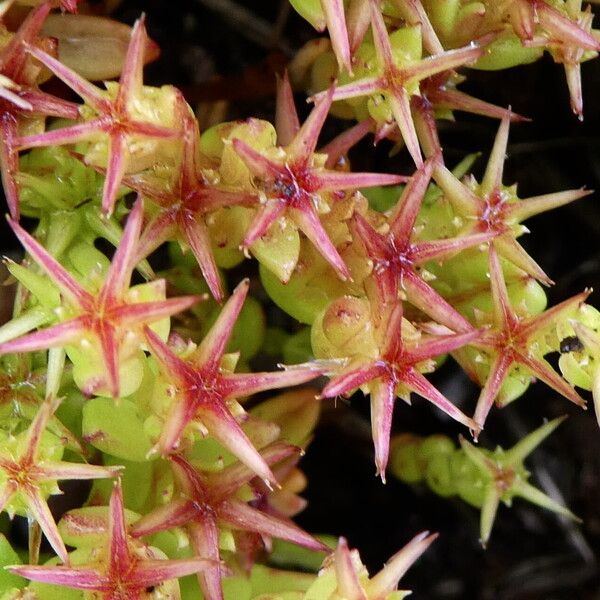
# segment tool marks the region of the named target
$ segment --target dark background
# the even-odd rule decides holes
[[[439,499],[426,489],[408,487],[390,479],[384,487],[374,475],[367,402],[361,398],[325,408],[322,423],[302,465],[307,474],[309,506],[299,520],[308,530],[346,536],[373,572],[416,533],[424,529],[440,532],[440,537],[404,579],[402,587],[416,590],[413,597],[437,599],[474,598],[502,600],[600,598],[600,584],[595,556],[600,543],[600,434],[592,410],[584,413],[540,383],[531,387],[524,397],[502,411],[492,411],[481,444],[510,446],[547,418],[569,413],[570,417],[529,460],[533,482],[548,491],[556,486],[571,509],[585,521],[580,527],[516,500],[511,511],[502,505],[487,551],[478,545],[479,513],[460,501]],[[148,84],[170,83],[182,87],[190,103],[227,100],[227,119],[255,116],[273,119],[274,72],[281,70],[293,52],[316,33],[292,11],[286,9],[287,0],[236,0],[232,7],[225,0],[123,1],[113,16],[130,24],[145,10],[150,35],[163,48],[161,58],[146,69]],[[583,186],[600,190],[600,59],[583,64],[585,120],[582,124],[571,114],[562,68],[547,57],[535,64],[497,73],[471,72],[461,89],[532,118],[532,122],[512,126],[504,183],[518,182],[521,197]],[[556,303],[588,286],[600,288],[600,198],[595,194],[579,202],[527,222],[532,233],[523,243],[557,283],[549,292],[550,303]],[[440,134],[447,162],[453,164],[469,152],[489,150],[498,124],[489,119],[458,115],[456,123],[440,123]],[[397,403],[393,429],[424,434],[442,432],[455,437],[462,431],[416,397],[412,407]],[[402,156],[389,160],[384,142],[374,152],[368,142],[350,155],[355,169],[410,172],[410,163]],[[478,392],[453,365],[447,364],[434,377],[436,385],[470,412]],[[325,142],[345,125],[332,119],[323,132]],[[3,229],[4,250],[11,248],[8,233]],[[299,109],[307,111],[302,97],[298,97]],[[597,293],[589,301],[600,306]],[[89,3],[99,11],[102,3]]]

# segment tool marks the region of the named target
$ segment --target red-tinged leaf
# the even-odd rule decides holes
[[[352,69],[351,54],[345,15],[343,0],[322,0],[321,5],[325,14],[328,30],[332,45],[340,70],[345,69],[352,75]]]
[[[143,71],[146,49],[148,38],[145,27],[145,15],[142,15],[135,23],[133,27],[119,82],[119,89],[115,105],[117,111],[124,112],[128,110],[130,103],[132,103],[143,87]]]
[[[384,568],[380,572],[370,579],[368,588],[370,596],[374,598],[385,597],[395,591],[400,580],[414,563],[427,549],[430,545],[438,536],[438,534],[430,534],[426,531],[417,535],[404,547],[387,561]]]
[[[49,584],[69,587],[77,589],[90,590],[102,590],[107,584],[106,580],[96,569],[87,567],[53,566],[40,566],[26,565],[9,567],[10,572],[30,580]]]
[[[266,158],[259,152],[251,147],[241,140],[236,138],[232,140],[233,147],[236,152],[252,172],[263,179],[271,179],[279,177],[282,173],[283,169],[280,165]]]
[[[545,285],[549,286],[554,283],[546,274],[540,266],[523,248],[514,238],[512,235],[507,233],[499,236],[494,239],[494,245],[501,256],[508,260],[531,276]]]
[[[600,43],[593,35],[549,5],[543,0],[534,0],[534,10],[541,26],[554,37],[564,43],[573,45],[578,47],[596,51],[600,50]]]
[[[202,406],[198,408],[198,417],[214,438],[258,475],[262,479],[270,485],[278,485],[274,475],[260,454],[253,445],[234,418],[222,404],[214,404],[210,406]]]
[[[382,362],[374,362],[365,364],[352,364],[334,377],[324,388],[321,394],[322,398],[331,398],[347,394],[355,390],[364,384],[385,374],[386,370],[386,365]]]
[[[228,399],[233,398],[242,398],[263,391],[293,386],[308,382],[323,374],[325,370],[316,364],[313,366],[308,366],[305,368],[288,368],[278,372],[264,372],[244,374],[244,373],[228,375],[224,377],[223,386],[224,397]]]
[[[117,480],[112,492],[109,505],[108,535],[109,539],[108,566],[108,571],[114,575],[125,575],[131,562],[131,557],[127,537],[127,526],[125,520],[121,482]]]
[[[352,127],[346,130],[337,136],[330,142],[320,149],[320,153],[327,154],[327,160],[324,166],[328,169],[333,169],[338,163],[349,151],[353,147],[369,133],[373,131],[374,127],[374,122],[370,118],[356,124]]]
[[[17,125],[16,120],[11,114],[5,114],[0,116],[0,169],[2,184],[8,207],[11,218],[17,221],[20,215],[19,208],[19,188],[15,176],[18,171],[18,154],[15,141],[17,133]]]
[[[202,217],[195,217],[190,211],[179,219],[180,225],[199,265],[203,276],[213,296],[218,303],[222,302],[224,298],[224,291],[222,287],[219,272],[212,252],[210,239],[207,227]]]
[[[411,303],[433,319],[457,332],[470,332],[473,326],[445,300],[428,284],[413,271],[408,270],[403,274],[402,284],[410,302]]]

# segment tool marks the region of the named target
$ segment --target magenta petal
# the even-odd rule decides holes
[[[142,537],[154,534],[164,530],[179,527],[188,523],[198,516],[198,508],[192,501],[183,499],[175,499],[163,506],[159,506],[147,514],[142,517],[132,525],[130,532],[133,537]]]
[[[313,154],[316,148],[321,130],[331,107],[334,89],[332,86],[320,99],[315,102],[315,106],[292,141],[286,149],[288,156],[293,160],[307,162],[309,157]]]
[[[249,290],[249,279],[244,279],[235,289],[233,293],[224,306],[215,322],[200,344],[194,356],[194,361],[197,365],[201,365],[206,368],[216,368],[225,352],[227,344],[232,334],[233,328],[241,310]]]
[[[127,526],[125,520],[122,489],[120,481],[118,479],[112,490],[109,506],[109,515],[108,532],[110,543],[108,556],[109,560],[109,573],[125,573],[131,561],[130,551],[128,546],[127,533]]]
[[[428,159],[409,180],[390,218],[390,230],[395,240],[403,245],[408,243],[412,235],[414,224],[432,175],[435,159]]]
[[[410,99],[407,91],[403,87],[399,87],[391,93],[385,94],[388,100],[393,114],[401,133],[407,148],[417,167],[420,168],[423,164],[423,160],[418,139],[413,120],[410,107]]]
[[[15,566],[8,569],[13,573],[19,575],[33,581],[85,590],[101,590],[108,584],[107,580],[94,569],[85,567],[51,566]]]
[[[323,374],[324,370],[317,365],[313,367],[301,368],[289,368],[286,370],[275,372],[252,373],[246,374],[242,373],[229,375],[224,377],[224,389],[228,390],[225,394],[225,398],[239,398],[251,395],[257,392],[293,386],[305,383]]]
[[[370,15],[373,34],[373,38],[378,59],[381,66],[386,70],[395,67],[395,63],[386,26],[384,22],[379,2],[373,0],[369,0],[371,14]]]
[[[21,491],[25,498],[29,509],[32,515],[39,525],[50,544],[60,559],[64,563],[68,563],[68,554],[64,543],[59,532],[55,521],[46,501],[42,496],[38,489],[26,489]]]
[[[287,70],[286,70],[282,78],[278,78],[277,83],[277,94],[276,105],[275,126],[277,134],[277,143],[281,146],[286,146],[290,144],[300,129],[300,125],[294,101],[293,94]]]
[[[408,177],[400,175],[377,173],[344,173],[336,171],[323,171],[317,174],[315,178],[319,186],[319,191],[330,191],[345,190],[381,186],[394,185],[407,182]]]
[[[236,152],[252,172],[263,179],[269,180],[277,178],[282,172],[282,167],[266,158],[259,152],[255,150],[241,140],[236,138],[232,142],[233,147]]]
[[[92,84],[72,70],[62,64],[59,60],[40,50],[33,45],[28,48],[29,53],[42,63],[60,79],[99,113],[107,113],[110,109],[110,101]]]
[[[84,317],[79,317],[18,338],[4,343],[0,344],[0,355],[11,353],[30,352],[48,349],[54,347],[63,347],[77,340],[84,332],[86,328],[86,321]]]
[[[143,84],[143,71],[147,37],[145,26],[145,15],[142,15],[135,23],[132,30],[129,44],[127,50],[126,56],[123,63],[123,69],[119,81],[119,88],[116,103],[116,110],[119,112],[126,112],[129,104],[134,98],[136,94],[140,92]]]
[[[42,245],[29,234],[17,223],[9,218],[9,223],[13,231],[28,253],[45,272],[62,293],[68,298],[70,302],[83,308],[87,308],[91,307],[94,301],[92,295],[85,291],[82,287],[46,250]]]
[[[419,264],[431,260],[438,260],[451,257],[462,250],[488,242],[496,236],[496,232],[492,232],[478,233],[461,237],[423,242],[414,245],[412,254],[414,263]]]
[[[219,273],[211,247],[209,234],[205,223],[201,215],[195,216],[187,211],[179,220],[180,225],[199,265],[202,273],[214,298],[217,302],[221,302],[224,298],[224,292],[222,287]]]
[[[410,350],[411,359],[416,363],[438,356],[452,352],[460,348],[481,338],[483,330],[472,329],[471,331],[455,335],[439,336],[427,339],[418,344]]]
[[[102,200],[102,210],[105,216],[110,217],[113,211],[119,189],[126,167],[127,150],[128,146],[126,137],[123,132],[111,134],[109,146],[109,157],[103,191]]]
[[[386,369],[385,364],[378,362],[374,362],[369,364],[356,366],[352,364],[337,375],[326,385],[321,394],[322,398],[331,398],[349,393],[355,390],[363,384],[381,376],[385,373]]]
[[[16,143],[20,150],[38,147],[71,144],[96,138],[98,135],[98,131],[106,127],[107,121],[106,117],[100,117],[92,121],[88,121],[53,130],[49,130],[42,133],[17,138]]]
[[[111,311],[111,315],[115,318],[120,320],[123,324],[132,325],[144,323],[150,323],[173,315],[186,310],[204,298],[201,296],[184,296],[167,299],[163,301],[136,303],[122,305]]]
[[[475,413],[473,418],[480,427],[483,428],[488,415],[491,408],[507,375],[509,370],[513,363],[513,359],[511,354],[506,352],[500,351],[491,364],[490,370],[477,402]]]
[[[329,548],[295,525],[290,521],[284,520],[264,513],[238,500],[233,499],[223,502],[219,507],[218,514],[220,519],[231,525],[242,530],[253,531],[297,544],[316,551],[329,551]]]
[[[350,278],[350,273],[346,265],[331,241],[316,213],[314,207],[307,202],[303,206],[292,209],[292,218],[299,228],[309,239],[318,250],[325,260],[331,265],[342,280],[346,280]]]
[[[473,431],[479,431],[479,425],[457,408],[442,394],[420,373],[415,368],[409,368],[403,375],[403,383],[413,391],[432,403],[455,420],[463,424]]]
[[[96,331],[101,347],[108,380],[108,385],[111,393],[114,398],[118,398],[120,394],[119,359],[119,343],[114,328],[111,324],[103,322],[97,326]]]
[[[200,557],[214,561],[217,565],[220,558],[219,551],[219,531],[215,519],[211,514],[202,519],[197,519],[189,524],[187,528],[195,553]],[[221,568],[217,567],[204,570],[198,573],[198,580],[204,597],[208,600],[223,600]]]
[[[322,0],[321,5],[325,13],[329,35],[331,40],[333,50],[338,62],[339,68],[344,69],[351,73],[352,71],[351,55],[345,16],[343,0]]]
[[[385,474],[389,456],[390,437],[393,413],[396,395],[395,387],[393,381],[389,378],[382,378],[372,384],[370,394],[372,435],[375,449],[375,462],[377,470],[377,475],[381,477],[382,481],[385,483],[386,478]]]

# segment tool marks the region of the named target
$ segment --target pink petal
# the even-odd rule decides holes
[[[132,525],[130,532],[132,536],[137,538],[152,535],[164,530],[183,526],[191,522],[195,519],[199,518],[199,508],[193,501],[181,498],[172,500],[167,504],[157,507],[142,517]]]
[[[337,584],[337,588],[342,597],[351,600],[365,600],[366,596],[358,578],[358,575],[348,547],[346,539],[342,537],[339,540],[334,556],[334,565]]]
[[[103,116],[96,119],[53,130],[49,130],[42,133],[16,138],[16,144],[21,150],[31,148],[58,145],[72,144],[83,141],[87,141],[96,137],[99,131],[105,129],[109,120]]]
[[[434,159],[428,159],[409,180],[390,218],[390,231],[397,243],[404,246],[407,244],[412,236],[414,224],[419,211],[432,174],[435,162]]]
[[[145,27],[145,15],[143,14],[135,23],[132,30],[130,40],[125,58],[123,64],[123,69],[119,81],[119,88],[115,106],[116,110],[122,113],[126,113],[129,105],[140,91],[143,85],[143,72],[145,53],[147,41],[147,35]]]
[[[102,198],[102,212],[107,217],[111,216],[115,205],[116,199],[126,168],[126,162],[128,150],[128,146],[125,134],[121,132],[114,132],[110,138],[108,154],[108,164],[104,184]],[[139,231],[136,239],[139,238]]]
[[[457,408],[443,395],[420,373],[415,368],[409,368],[403,375],[402,382],[413,391],[434,404],[441,410],[457,421],[463,424],[473,431],[479,431],[479,425]]]
[[[351,55],[345,16],[343,0],[322,0],[321,5],[324,11],[327,23],[328,30],[332,45],[333,51],[336,56],[340,70],[345,69],[350,73],[352,73]]]
[[[497,328],[503,330],[507,331],[513,328],[517,324],[518,320],[511,306],[505,281],[499,258],[494,244],[490,244],[489,255],[490,281],[494,315],[494,322]]]
[[[86,291],[82,287],[45,249],[42,245],[29,234],[17,223],[9,218],[9,224],[21,243],[29,254],[35,261],[46,273],[52,281],[67,298],[71,303],[84,309],[90,309],[94,303],[93,297]]]
[[[113,398],[118,398],[120,394],[119,359],[119,342],[115,333],[114,327],[111,323],[103,321],[96,326],[96,334],[98,337],[102,351],[103,357],[109,388]]]
[[[245,235],[242,245],[244,249],[248,248],[267,233],[270,226],[285,212],[286,204],[284,200],[277,198],[273,199],[268,199],[264,205],[260,206],[251,223]]]
[[[187,528],[194,551],[199,557],[212,560],[217,564],[220,558],[219,549],[219,531],[214,516],[210,515],[206,515],[204,519],[197,519],[189,524]],[[198,573],[198,580],[204,597],[208,600],[223,600],[221,569],[217,566],[216,568],[207,569]]]
[[[113,318],[120,321],[124,325],[132,325],[144,323],[150,323],[173,315],[184,311],[205,298],[202,296],[184,296],[167,299],[163,301],[148,302],[125,304],[118,307],[110,311]]]
[[[501,121],[487,165],[483,179],[480,185],[480,192],[483,197],[495,190],[499,189],[502,184],[503,172],[507,148],[510,123],[510,117],[506,114]]]
[[[370,4],[370,16],[375,48],[380,65],[386,70],[395,67],[395,63],[386,26],[382,16],[380,4],[375,0],[368,0]]]
[[[132,561],[127,538],[127,526],[125,521],[122,489],[120,481],[118,479],[113,488],[109,505],[109,521],[108,525],[109,547],[108,553],[109,563],[108,573],[116,575],[126,573]]]
[[[361,365],[352,364],[337,375],[325,386],[321,394],[322,398],[332,398],[346,394],[355,390],[364,384],[383,375],[386,370],[385,364],[378,362],[374,362]]]
[[[98,88],[53,57],[34,46],[28,46],[28,52],[50,70],[70,88],[82,98],[97,112],[101,114],[110,112],[111,106],[110,101],[102,94]]]
[[[302,207],[296,207],[291,209],[292,217],[294,221],[299,228],[319,251],[323,257],[333,268],[342,280],[346,280],[350,278],[350,272],[329,237],[316,213],[313,205],[306,202]]]
[[[457,332],[468,332],[472,331],[472,325],[445,300],[428,284],[422,279],[412,270],[406,270],[403,275],[402,284],[407,294],[410,303],[418,308],[433,319]]]
[[[391,174],[375,173],[354,173],[350,172],[346,173],[337,171],[320,171],[315,177],[320,191],[334,191],[382,186],[393,185],[406,182],[409,179],[405,176]]]
[[[421,80],[441,72],[451,70],[464,65],[474,62],[481,57],[485,53],[485,49],[474,45],[448,51],[442,54],[428,57],[402,69],[404,75],[406,80],[412,79]]]
[[[215,322],[202,341],[194,355],[194,361],[196,365],[200,365],[206,369],[213,369],[217,368],[224,353],[232,332],[249,290],[249,279],[244,279],[235,289],[233,293],[224,306]]]
[[[315,151],[323,125],[328,115],[332,102],[334,89],[332,86],[320,99],[315,101],[315,106],[286,150],[287,154],[292,161],[302,161],[306,164]]]
[[[277,92],[276,105],[275,126],[277,133],[277,143],[281,146],[286,146],[290,144],[300,129],[300,125],[296,109],[291,86],[287,70],[286,69],[282,78],[277,78]]]
[[[543,0],[534,0],[534,10],[541,26],[549,33],[563,43],[571,44],[578,47],[596,51],[600,50],[600,44],[593,35],[549,5]]]
[[[232,142],[233,148],[251,171],[256,175],[265,180],[275,179],[282,175],[282,167],[278,164],[268,159],[241,140],[236,138]]]
[[[220,303],[224,298],[224,294],[219,273],[212,250],[208,230],[202,216],[196,216],[185,210],[178,220],[180,225],[199,265],[203,276],[215,300]]]
[[[426,339],[410,349],[409,353],[412,360],[416,363],[442,355],[449,353],[466,345],[478,340],[482,334],[482,330],[478,330],[472,329],[471,331],[464,333],[453,335],[438,336]]]
[[[407,148],[417,167],[420,168],[423,164],[423,160],[410,108],[410,100],[409,95],[404,87],[399,87],[386,94],[388,100],[395,120],[399,128]]]
[[[496,232],[490,231],[491,232],[478,233],[461,237],[421,242],[414,245],[412,253],[413,260],[416,265],[431,260],[438,260],[451,257],[462,250],[488,242],[496,236]]]
[[[494,239],[494,245],[500,255],[518,267],[537,280],[546,285],[552,285],[553,283],[536,261],[532,258],[514,238],[511,233],[499,236]]]
[[[6,114],[0,116],[0,168],[2,184],[9,210],[11,218],[17,221],[20,215],[19,204],[19,188],[15,176],[19,169],[19,159],[16,147],[15,140],[17,132],[17,125],[15,120],[12,115]]]
[[[329,548],[295,525],[290,521],[281,519],[264,513],[236,499],[231,499],[223,502],[218,508],[218,518],[239,529],[255,532],[291,542],[316,551],[329,551]]]
[[[509,370],[514,363],[512,354],[501,350],[497,354],[490,366],[490,370],[483,388],[478,399],[475,413],[473,418],[480,427],[483,428],[490,410],[499,393],[501,387],[505,380]]]
[[[390,378],[382,378],[372,384],[370,397],[371,411],[371,422],[372,434],[375,450],[375,462],[377,470],[377,475],[381,477],[383,484],[386,480],[385,474],[389,456],[389,448],[393,413],[396,395],[395,386],[393,382]]]
[[[176,580],[183,577],[197,573],[206,569],[211,569],[220,565],[202,558],[195,557],[186,559],[170,560],[149,560],[139,561],[128,576],[128,581],[138,589],[143,590],[169,580]]]
[[[10,572],[21,576],[33,581],[85,590],[103,590],[108,583],[105,577],[100,574],[94,569],[85,567],[53,566],[29,566],[17,566],[9,568]]]

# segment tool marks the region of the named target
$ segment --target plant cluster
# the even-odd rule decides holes
[[[583,115],[580,62],[595,57],[600,45],[589,10],[578,0],[290,0],[296,11],[329,36],[302,49],[279,79],[273,123],[254,118],[217,124],[204,131],[178,88],[145,86],[142,67],[157,53],[141,17],[126,35],[127,51],[113,64],[94,52],[92,29],[114,25],[56,12],[76,12],[76,2],[35,2],[16,31],[0,30],[0,163],[11,228],[26,252],[22,262],[5,261],[16,290],[12,318],[0,328],[0,509],[28,520],[29,548],[23,552],[0,536],[0,598],[74,598],[133,599],[394,600],[405,596],[397,588],[400,578],[437,536],[419,533],[374,576],[344,540],[318,539],[291,521],[305,505],[300,495],[306,483],[298,464],[317,423],[321,401],[360,392],[369,397],[376,472],[385,483],[387,470],[408,483],[424,480],[438,495],[457,495],[481,510],[481,541],[487,544],[500,500],[509,505],[515,495],[573,518],[573,514],[530,484],[523,460],[561,421],[549,421],[509,450],[489,452],[461,438],[460,448],[446,438],[391,437],[394,403],[419,396],[465,427],[476,442],[490,411],[518,399],[536,378],[580,408],[586,404],[575,387],[593,391],[600,405],[600,313],[586,303],[588,290],[548,308],[545,290],[553,281],[519,243],[528,218],[587,196],[589,191],[577,189],[522,199],[502,178],[510,123],[524,118],[459,91],[468,69],[498,70],[535,61],[546,51],[565,69],[574,114]],[[500,119],[497,136],[481,181],[470,174],[473,156],[448,168],[437,134],[436,119],[451,119],[455,110]],[[370,133],[407,151],[416,166],[410,174],[353,172],[346,153]],[[459,408],[426,378],[450,355],[482,389],[474,407]],[[322,564],[320,574],[279,571],[263,564],[279,540],[303,547],[301,565]],[[67,480],[90,480],[90,492],[81,506],[56,519],[47,502]],[[77,26],[90,33],[87,60],[61,52],[61,45]],[[320,133],[329,115],[358,122],[323,146]],[[82,103],[51,95],[40,88],[51,76],[62,81]],[[292,329],[272,324],[265,311],[266,297],[297,323]],[[292,87],[312,92],[310,115],[300,122]],[[278,369],[259,371],[254,368],[261,353],[283,363]],[[247,260],[257,260],[259,278],[240,278]],[[19,0],[0,2],[2,16],[21,8]],[[546,359],[559,351],[561,376]],[[43,533],[55,556],[39,551]],[[99,87],[89,80],[119,76]],[[263,391],[285,390],[265,400]]]

